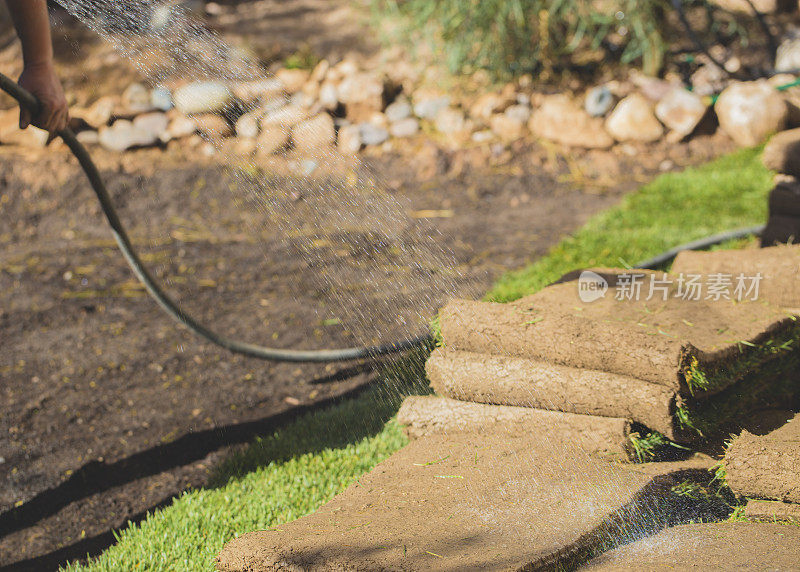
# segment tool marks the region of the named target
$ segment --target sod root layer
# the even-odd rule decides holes
[[[800,424],[799,415],[785,425],[766,435],[760,437],[745,431],[733,440],[725,456],[724,465],[728,484],[735,493],[742,496],[800,503]]]
[[[478,403],[546,409],[586,415],[629,419],[659,433],[676,442],[694,443],[702,439],[738,431],[753,424],[753,415],[764,409],[782,408],[796,410],[800,405],[800,383],[797,373],[800,362],[800,353],[793,352],[784,358],[766,364],[764,368],[723,391],[704,399],[684,398],[675,390],[626,376],[552,365],[525,359],[477,354],[440,348],[433,353],[426,365],[427,374],[436,393],[453,399]]]
[[[722,522],[724,523],[689,524],[667,529],[652,537],[645,538],[631,544],[617,548],[594,559],[582,569],[600,572],[634,571],[647,570],[653,572],[698,569],[710,569],[723,572],[738,572],[742,570],[769,570],[784,571],[797,570],[800,541],[800,527],[769,524]]]
[[[598,459],[570,446],[551,441],[545,433],[525,434],[459,432],[447,435],[429,435],[416,440],[378,466],[316,512],[270,530],[248,533],[230,542],[219,555],[216,567],[225,572],[285,569],[322,570],[337,569],[360,570],[393,569],[413,570],[512,569],[532,570],[573,567],[602,552],[668,526],[691,520],[725,518],[731,510],[726,500],[707,492],[711,476],[709,460],[695,459],[686,462],[627,465]]]
[[[781,245],[758,249],[723,250],[715,251],[684,251],[677,255],[670,272],[673,275],[687,275],[694,274],[707,275],[720,274],[735,277],[741,274],[748,277],[760,275],[758,290],[758,296],[772,305],[788,309],[800,310],[800,245]]]
[[[627,419],[582,415],[522,407],[495,405],[487,405],[434,396],[410,396],[405,399],[397,415],[397,420],[411,439],[437,434],[451,434],[457,432],[470,432],[475,434],[498,433],[522,435],[540,433],[548,435],[552,445],[556,442],[577,447],[585,451],[622,460],[632,459],[634,451],[631,446],[632,423]]]
[[[440,314],[441,331],[445,346],[455,350],[532,359],[552,364],[624,375],[673,389],[686,396],[703,397],[722,391],[765,363],[789,354],[800,336],[800,328],[794,316],[764,301],[737,302],[733,300],[684,300],[678,296],[675,278],[662,298],[647,300],[646,294],[634,299],[618,300],[611,294],[590,303],[580,301],[577,282],[555,284],[533,295],[509,304],[502,304],[457,300],[447,305]],[[600,270],[608,280],[611,293],[625,271]],[[637,271],[637,276],[646,283],[655,274]]]

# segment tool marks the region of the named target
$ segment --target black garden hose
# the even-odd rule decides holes
[[[398,342],[368,347],[358,347],[328,350],[292,350],[264,347],[227,338],[206,327],[178,307],[161,288],[145,267],[136,252],[118,216],[98,170],[86,148],[78,141],[71,129],[67,128],[58,133],[78,161],[86,175],[99,201],[117,243],[127,263],[151,296],[164,311],[174,319],[207,340],[235,353],[267,360],[286,362],[335,362],[368,358],[397,353],[425,344],[432,338],[429,333]],[[0,73],[0,88],[36,115],[40,105],[35,96],[4,75]]]
[[[161,288],[145,267],[134,249],[118,216],[97,168],[87,150],[76,138],[71,129],[67,128],[58,133],[81,165],[99,201],[117,243],[127,263],[158,305],[175,320],[207,340],[232,352],[271,361],[292,362],[333,362],[369,358],[397,353],[426,344],[432,340],[430,333],[395,343],[373,346],[326,350],[290,350],[264,347],[227,338],[206,327],[179,308]],[[674,248],[640,264],[635,268],[657,268],[674,258],[680,251],[706,248],[730,240],[761,233],[763,225],[718,234]],[[36,115],[40,103],[32,94],[4,75],[0,73],[0,88]]]

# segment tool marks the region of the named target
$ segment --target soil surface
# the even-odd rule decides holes
[[[59,145],[43,151],[0,146],[0,430],[5,437],[0,442],[0,566],[40,570],[101,550],[113,542],[112,531],[166,503],[185,488],[203,486],[214,463],[233,447],[271,430],[299,414],[363,387],[373,378],[368,366],[276,364],[235,356],[206,343],[171,322],[143,292],[117,250],[96,201],[74,159]],[[165,148],[117,154],[100,151],[93,153],[134,240],[149,266],[184,307],[225,334],[279,347],[312,349],[353,345],[363,339],[363,332],[352,331],[322,304],[330,297],[312,260],[286,245],[286,235],[230,192],[238,183],[225,152],[213,157],[175,141]],[[501,272],[529,263],[591,216],[658,172],[704,161],[731,148],[727,138],[705,134],[683,145],[626,146],[620,151],[576,153],[523,141],[509,147],[444,150],[424,136],[365,158],[403,206],[405,219],[426,233],[441,232],[440,244],[451,250],[460,275],[455,281],[461,295],[487,288]],[[222,2],[227,11],[212,23],[233,42],[249,41],[264,58],[292,53],[306,40],[316,49],[340,53],[353,49],[370,52],[376,44],[356,18],[358,33],[341,34],[345,2],[292,1]],[[65,19],[56,35],[60,69],[70,100],[83,105],[142,78],[109,47],[76,24]],[[367,317],[396,287],[383,280],[355,299]],[[19,47],[13,42],[0,52],[0,71],[14,77],[20,70]],[[442,301],[432,297],[410,310],[430,316]],[[388,339],[405,329],[399,324],[380,333]],[[358,291],[362,275],[349,277],[353,291]],[[267,17],[281,25],[262,33]],[[336,284],[347,286],[348,276],[339,271]]]

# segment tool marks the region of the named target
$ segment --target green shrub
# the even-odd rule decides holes
[[[656,75],[662,66],[665,52],[668,22],[675,22],[670,0],[372,0],[373,9],[381,18],[389,16],[392,21],[399,19],[403,36],[413,42],[423,38],[431,41],[452,72],[470,72],[482,67],[500,78],[529,72],[538,73],[560,66],[582,64],[612,59],[624,63],[639,62],[647,74]],[[704,0],[681,0],[689,7],[703,9]]]

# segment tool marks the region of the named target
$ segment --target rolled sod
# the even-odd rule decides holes
[[[610,289],[606,296],[589,303],[580,301],[577,281],[552,285],[533,295],[508,304],[456,300],[447,305],[440,314],[441,333],[445,346],[450,349],[483,354],[525,358],[553,364],[623,375],[671,388],[685,395],[714,394],[733,384],[766,362],[791,352],[800,337],[800,329],[796,317],[763,301],[705,300],[685,300],[675,296],[677,283],[667,288],[666,299],[617,300]],[[610,278],[620,279],[620,271],[605,271]]]
[[[426,371],[436,394],[460,400],[480,403],[554,410],[590,416],[631,419],[674,439],[675,390],[627,376],[593,370],[575,368],[526,359],[451,350],[446,348],[439,348],[433,352],[426,365]]]
[[[800,245],[781,245],[758,249],[726,250],[706,252],[698,251],[684,251],[677,256],[671,270],[671,274],[700,274],[707,275],[716,274],[754,276],[760,273],[759,297],[776,306],[795,310],[800,308]]]
[[[752,415],[757,411],[770,408],[796,406],[800,400],[799,354],[795,352],[785,359],[772,362],[720,393],[700,399],[682,396],[675,390],[626,376],[552,365],[528,359],[470,353],[441,348],[433,352],[426,365],[426,371],[436,394],[459,400],[481,403],[555,410],[587,415],[630,419],[662,434],[674,441],[690,443],[704,437],[735,431],[752,424]]]
[[[598,556],[581,569],[599,572],[646,571],[652,572],[690,570],[712,570],[720,572],[738,572],[742,570],[797,570],[799,565],[800,527],[761,523],[724,522],[705,524],[687,524],[666,529],[654,536],[645,538]]]
[[[682,498],[672,492],[688,479],[710,479],[708,462],[698,459],[683,463],[623,464],[599,459],[574,448],[551,442],[547,434],[523,435],[460,432],[450,435],[430,435],[411,442],[314,513],[270,530],[248,533],[230,541],[217,557],[217,569],[228,572],[271,570],[493,570],[523,569],[554,561],[558,555],[596,553],[598,543],[606,547],[614,538],[646,534],[685,518],[702,518],[694,511],[699,502],[680,504]]]
[[[767,247],[785,243],[798,243],[800,240],[800,216],[777,214],[770,214],[765,227],[761,235],[761,245]]]
[[[724,462],[727,482],[733,492],[741,496],[764,499],[780,500],[786,502],[800,503],[800,416],[797,416],[783,426],[763,436],[757,436],[745,430],[733,440],[725,455]]]
[[[776,521],[796,523],[800,524],[800,504],[777,501],[759,500],[749,500],[745,507],[745,515],[748,519],[760,521]]]
[[[457,432],[471,432],[475,434],[494,432],[522,435],[540,433],[547,434],[552,443],[558,442],[575,446],[585,451],[622,459],[630,459],[632,452],[630,443],[631,423],[627,419],[581,415],[523,407],[488,405],[433,396],[411,396],[406,398],[397,414],[397,420],[410,438],[414,439],[433,434],[451,434]]]

